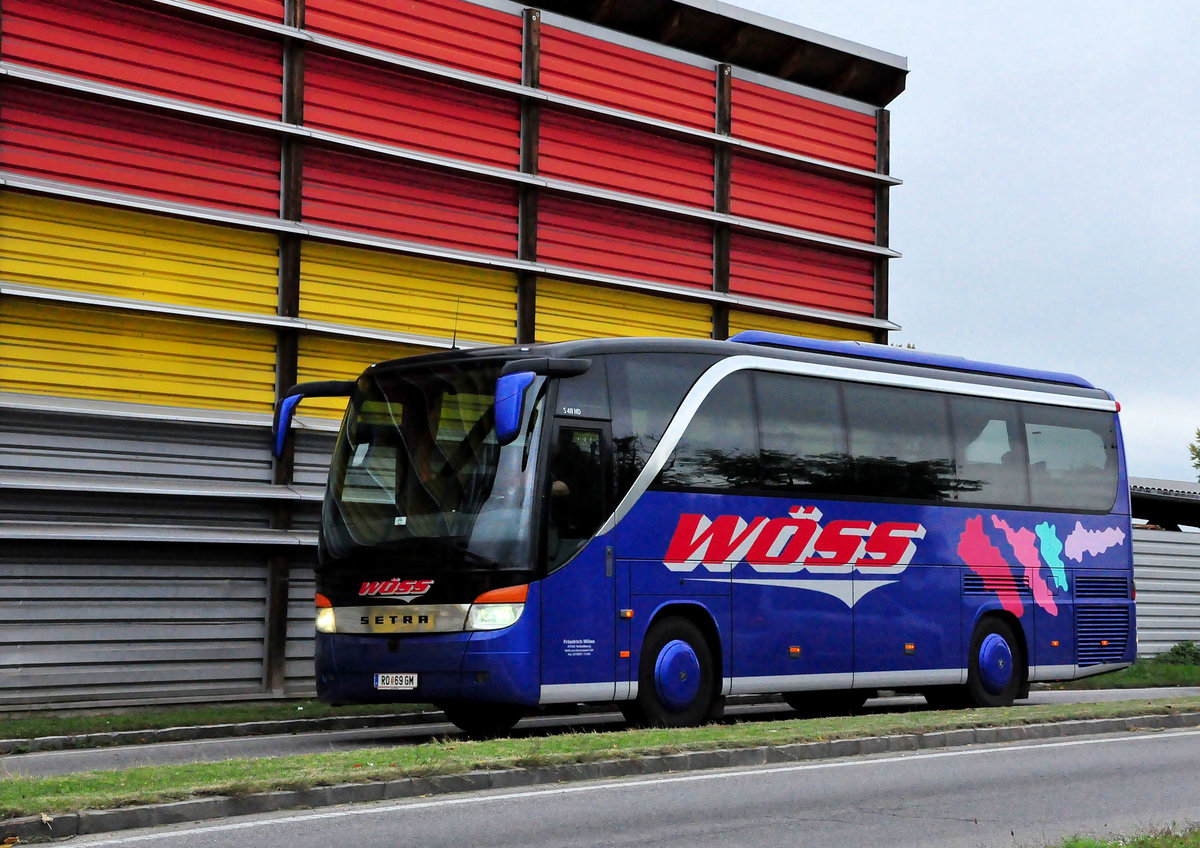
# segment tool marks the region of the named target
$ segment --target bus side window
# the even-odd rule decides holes
[[[839,388],[837,382],[800,376],[761,372],[754,376],[759,411],[763,484],[765,489],[789,492],[807,492],[836,495],[848,492],[846,434],[842,418]]]
[[[956,443],[957,499],[967,503],[986,503],[1010,506],[1025,506],[1029,504],[1027,468],[1015,404],[1000,400],[954,396],[950,401]]]
[[[1045,406],[1028,406],[1023,411],[1030,466],[1031,499],[1034,506],[1099,511],[1109,510],[1115,501],[1118,472],[1115,429],[1113,415],[1100,412]]]
[[[749,372],[739,372],[726,377],[707,396],[690,421],[673,454],[673,460],[660,473],[656,484],[666,488],[687,488],[729,490],[761,488],[761,470],[753,398]]]

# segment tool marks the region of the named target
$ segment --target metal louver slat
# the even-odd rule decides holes
[[[867,243],[874,243],[876,218],[874,188],[805,172],[780,162],[770,162],[748,156],[734,155],[731,178],[731,210],[732,214]]]
[[[866,114],[809,99],[794,93],[744,80],[735,76],[732,82],[732,133],[735,137],[796,153],[871,171],[876,170],[877,124],[874,114]]]
[[[543,25],[541,32],[541,58],[540,83],[543,88],[615,108],[676,122],[709,131],[715,128],[715,64],[704,67],[697,67],[630,47],[613,43],[552,26]]]
[[[278,277],[277,239],[267,234],[213,226],[164,217],[9,192],[0,192],[0,266],[0,280],[72,292],[85,292],[150,301],[274,315],[276,309]]]
[[[730,256],[730,292],[803,306],[857,315],[873,316],[875,294],[874,261],[867,257],[852,256],[735,232],[731,237]]]
[[[514,257],[517,251],[517,187],[492,183],[437,172],[381,159],[314,147],[306,153],[303,210],[303,220],[339,228],[384,234],[405,240]]]
[[[441,339],[457,339],[464,342],[512,343],[516,337],[516,275],[508,272],[402,256],[335,245],[307,242],[302,247],[300,316],[341,324],[378,328]]]
[[[713,206],[713,152],[711,146],[691,143],[622,126],[545,109],[540,117],[538,171],[544,176],[579,182],[642,196],[709,209]]]
[[[273,332],[201,321],[128,314],[110,310],[89,309],[11,300],[0,314],[0,391],[150,404],[270,413],[274,400],[275,337]]]
[[[538,341],[559,341],[576,338],[596,337],[663,336],[706,338],[712,336],[711,308],[705,305],[631,292],[593,287],[542,279],[538,281],[538,322],[536,333]]]
[[[515,169],[520,165],[520,116],[518,99],[479,92],[347,59],[312,51],[305,62],[305,125],[439,155]]]
[[[424,0],[418,3],[397,4],[380,0],[305,0],[305,25],[308,29],[362,44],[517,83],[521,77],[522,18],[518,15],[459,0]]]
[[[604,273],[710,289],[712,284],[712,228],[710,224],[687,221],[553,196],[544,198],[539,209],[538,258],[549,263],[591,269]]]
[[[279,118],[282,99],[282,50],[278,40],[256,38],[174,15],[151,7],[108,0],[5,0],[1,22],[4,60],[269,118]]]
[[[208,559],[195,550],[183,561],[177,549],[114,545],[97,549],[95,545],[7,543],[0,557],[0,615],[7,624],[0,635],[0,707],[30,704],[146,701],[174,697],[208,698],[217,695],[261,693],[267,569],[258,554],[227,549]]]
[[[0,107],[0,168],[40,177],[186,203],[272,215],[278,215],[280,143],[278,139],[192,122],[151,111],[6,83]]]

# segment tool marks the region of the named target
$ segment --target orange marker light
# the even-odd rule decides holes
[[[1109,645],[1109,640],[1101,640],[1100,645],[1106,647]]]
[[[319,609],[326,608],[332,608],[332,603],[327,597],[320,593],[315,593],[315,607]]]
[[[1051,646],[1056,648],[1060,646],[1060,644],[1059,640],[1052,640],[1051,642]]]
[[[623,650],[619,652],[619,657],[625,659],[630,658],[631,652],[627,650]]]
[[[475,599],[474,604],[500,604],[504,603],[519,604],[526,602],[529,585],[522,584],[514,586],[505,587],[485,592]]]
[[[634,611],[631,609],[623,609],[619,611],[619,618],[626,620],[631,620],[634,616]]]
[[[793,657],[793,658],[801,656],[802,650],[800,646],[789,646],[789,656]]]

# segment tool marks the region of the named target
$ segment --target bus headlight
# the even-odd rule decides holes
[[[499,630],[510,626],[517,622],[523,613],[528,589],[528,585],[519,585],[485,592],[475,599],[468,613],[465,627],[466,631],[478,631]]]
[[[334,610],[330,601],[324,596],[318,593],[315,598],[316,608],[316,615],[315,628],[318,633],[336,633],[336,623]]]

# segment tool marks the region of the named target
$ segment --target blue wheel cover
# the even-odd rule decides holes
[[[689,706],[694,700],[699,692],[702,677],[699,661],[693,649],[687,642],[680,640],[672,640],[662,647],[655,662],[654,679],[656,691],[661,702],[671,710],[680,711]]]
[[[978,666],[982,686],[990,693],[996,695],[1000,694],[1010,682],[1014,672],[1012,651],[1007,641],[1000,634],[991,633],[985,637],[979,647]]]

